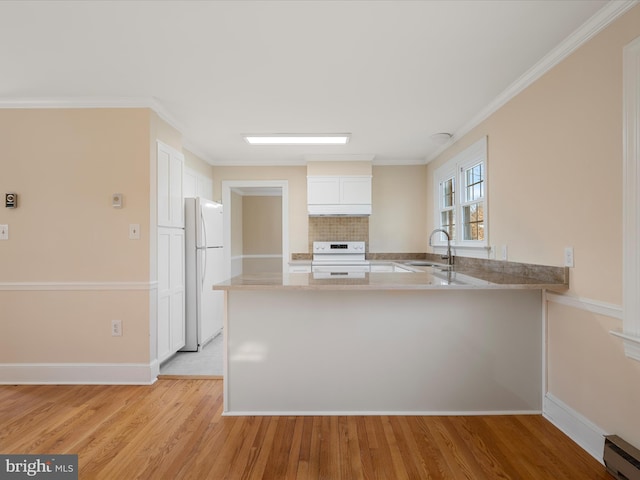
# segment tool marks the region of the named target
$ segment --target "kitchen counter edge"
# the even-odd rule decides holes
[[[354,291],[384,291],[455,290],[537,289],[564,292],[570,288],[567,283],[554,283],[534,278],[516,276],[488,271],[459,269],[454,268],[453,273],[456,278],[452,281],[444,278],[441,271],[437,276],[424,269],[409,273],[376,272],[368,273],[362,278],[314,278],[313,273],[270,273],[242,274],[213,286],[213,290],[331,290]]]

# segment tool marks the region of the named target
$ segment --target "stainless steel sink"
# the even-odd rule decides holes
[[[414,260],[412,261],[403,262],[407,265],[414,266],[432,267],[445,268],[450,268],[450,266],[445,264],[436,263],[428,261],[420,260]]]

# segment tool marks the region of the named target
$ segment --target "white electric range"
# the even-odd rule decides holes
[[[315,278],[333,278],[337,277],[350,278],[364,278],[366,273],[370,272],[370,263],[365,258],[365,242],[361,241],[333,241],[331,242],[313,242],[313,248],[312,271]]]

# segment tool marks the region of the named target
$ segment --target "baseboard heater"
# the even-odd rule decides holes
[[[603,459],[608,472],[616,479],[621,480],[640,480],[640,450],[639,450],[615,435],[605,436],[605,442]]]

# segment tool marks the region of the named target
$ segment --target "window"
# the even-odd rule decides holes
[[[640,37],[626,46],[623,51],[623,99],[624,177],[623,199],[624,197],[623,220],[623,332],[611,331],[624,339],[624,347],[627,357],[640,361],[640,248],[640,207],[638,201],[640,190],[640,165],[640,73],[638,69],[640,62]]]
[[[484,137],[437,169],[434,176],[434,189],[437,193],[435,219],[440,222],[436,227],[449,232],[452,245],[474,247],[485,247],[487,243],[487,219],[486,202],[487,180],[486,176],[487,150],[487,138]],[[433,237],[434,245],[446,245],[446,237],[443,233]]]

